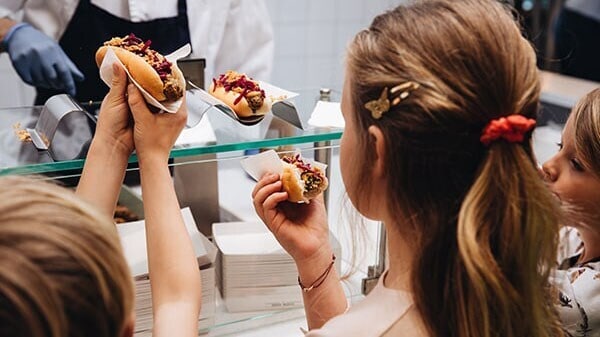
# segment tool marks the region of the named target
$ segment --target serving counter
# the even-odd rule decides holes
[[[242,125],[215,108],[203,112],[190,111],[190,125],[182,134],[170,154],[173,177],[181,207],[190,207],[200,231],[210,238],[210,225],[215,222],[224,221],[244,220],[243,208],[251,203],[250,190],[254,183],[246,176],[238,162],[243,158],[262,149],[275,149],[280,152],[300,150],[304,156],[313,158],[331,165],[332,153],[338,148],[343,129],[334,127],[311,127],[307,122],[311,111],[298,111],[301,128],[271,114],[258,124],[251,126]],[[88,147],[93,135],[96,119],[93,113],[74,114],[60,122],[48,150],[38,150],[27,137],[26,130],[34,128],[42,111],[42,106],[0,109],[0,175],[37,175],[43,178],[59,180],[74,185],[81,173]],[[217,300],[215,323],[209,327],[201,326],[201,333],[209,332],[211,336],[228,334],[292,319],[300,319],[305,314],[301,308],[280,308],[276,310],[232,314],[227,312],[221,302]],[[139,189],[135,180],[137,158],[134,153],[129,160],[128,176],[135,178],[126,181],[128,191]],[[365,273],[360,273],[349,283],[348,296],[352,298],[360,298],[360,279]],[[335,190],[337,194],[343,194],[340,178],[330,179],[332,185],[329,190]],[[299,106],[313,106],[316,99],[312,96],[295,103]],[[221,205],[220,200],[230,200],[229,205]],[[338,167],[334,164],[335,174],[339,178]],[[225,166],[232,174],[221,172]],[[224,184],[229,191],[224,192]]]

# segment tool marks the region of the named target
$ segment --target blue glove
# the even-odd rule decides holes
[[[13,26],[7,33],[2,42],[4,49],[8,52],[13,66],[23,81],[31,85],[52,89],[63,90],[74,97],[76,92],[75,81],[82,81],[84,76],[56,42],[41,32],[27,24],[22,23]]]

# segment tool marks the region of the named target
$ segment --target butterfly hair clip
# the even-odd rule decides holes
[[[411,81],[409,81],[395,86],[390,89],[387,87],[384,88],[379,98],[375,100],[370,101],[365,104],[365,108],[369,110],[371,114],[374,119],[379,119],[392,107],[398,105],[401,101],[405,99],[409,96],[411,92],[419,88],[421,84]],[[394,98],[390,101],[390,97]]]

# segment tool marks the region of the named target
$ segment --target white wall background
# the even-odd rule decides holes
[[[375,15],[400,2],[400,0],[266,0],[275,31],[275,60],[271,82],[281,87],[297,91],[301,94],[318,96],[319,87],[327,87],[337,90],[341,90],[343,75],[343,59],[346,45],[357,32],[368,25]],[[29,105],[33,102],[34,92],[32,88],[22,83],[14,71],[6,54],[1,54],[0,59],[0,107],[7,107]]]
[[[374,16],[399,3],[400,0],[266,0],[274,27],[275,35],[275,60],[274,69],[271,80],[276,85],[298,91],[302,94],[311,94],[317,96],[320,87],[327,87],[337,90],[341,90],[343,78],[343,65],[346,46],[357,32],[369,25]]]

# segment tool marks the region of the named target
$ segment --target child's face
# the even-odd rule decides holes
[[[349,92],[350,91],[348,78],[346,78],[343,90],[341,104],[341,108],[345,123],[344,131],[340,143],[340,169],[342,177],[346,190],[351,201],[356,206],[355,197],[352,193],[356,190],[357,174],[357,159],[359,159],[356,154],[357,144],[356,128],[354,120],[352,117],[352,105],[350,101]]]
[[[350,80],[347,74],[342,95],[341,108],[345,122],[345,126],[340,145],[340,169],[345,188],[351,202],[360,213],[367,218],[376,220],[380,220],[384,213],[385,205],[385,198],[383,194],[374,192],[385,190],[382,186],[381,179],[377,180],[371,176],[360,176],[366,173],[362,170],[365,159],[365,154],[360,152],[363,147],[359,146],[360,138],[360,130],[353,116],[355,112],[352,106],[350,84]]]
[[[543,169],[546,179],[552,191],[560,200],[561,204],[565,210],[567,215],[567,221],[573,222],[566,224],[577,227],[593,227],[600,231],[600,211],[597,206],[600,205],[600,178],[593,173],[582,161],[576,152],[574,138],[574,126],[570,117],[563,131],[559,152],[544,164]]]

